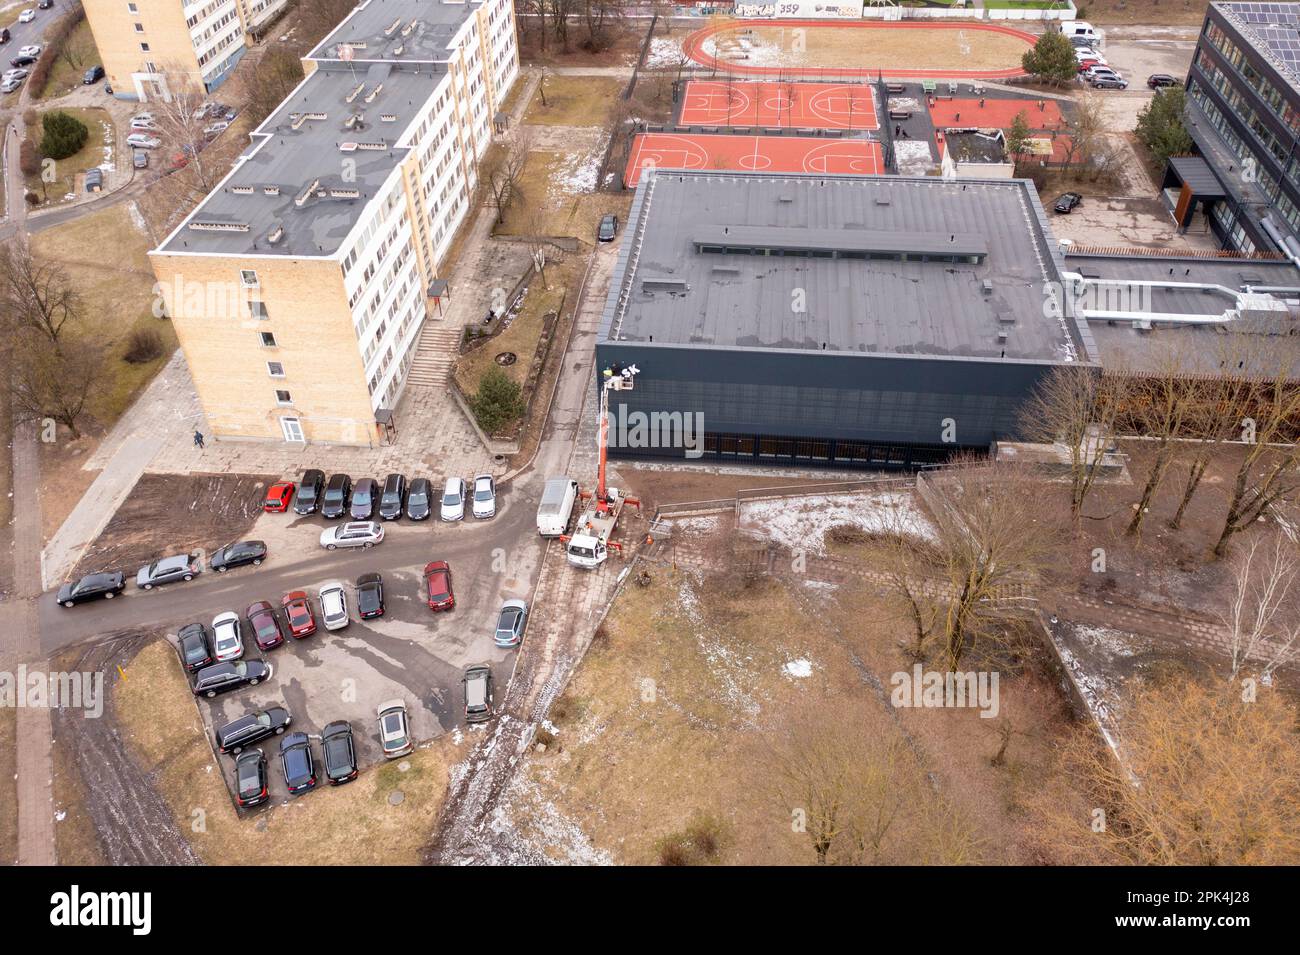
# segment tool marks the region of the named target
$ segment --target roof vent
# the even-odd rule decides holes
[[[890,206],[891,202],[890,198],[886,197],[877,197],[875,200],[875,206]]]
[[[350,199],[357,198],[361,195],[359,189],[353,188],[330,188],[329,195],[333,198]]]
[[[278,196],[280,193],[280,187],[277,185],[265,185],[263,189],[264,194],[270,196]]]
[[[345,99],[345,101],[350,104],[361,94],[365,87],[365,83],[361,82]]]
[[[294,202],[297,207],[301,208],[315,193],[319,185],[319,179],[315,179],[295,198]]]
[[[249,227],[248,223],[204,220],[194,220],[189,223],[188,228],[194,231],[229,232],[249,232]]]
[[[402,26],[402,21],[398,18],[386,29],[384,31],[384,36],[390,36]]]
[[[792,196],[788,195],[779,195],[777,201],[783,203],[792,203],[794,200]]]
[[[276,225],[267,236],[267,240],[269,244],[274,245],[278,244],[284,236],[284,229],[282,225]]]
[[[251,185],[235,185],[230,187],[230,192],[236,194],[249,194],[253,193],[254,189]]]
[[[398,118],[396,114],[389,113],[385,113],[380,116],[382,122],[395,122]]]
[[[383,84],[381,83],[371,92],[364,97],[364,102],[369,103],[373,102],[383,89]]]
[[[681,280],[659,279],[647,279],[642,281],[642,289],[643,293],[666,292],[673,294],[683,294],[689,290],[688,284]]]
[[[981,283],[981,289],[983,294],[987,295],[991,295],[993,291],[993,285],[992,281],[988,279],[984,279]]]
[[[343,142],[338,145],[339,150],[345,152],[351,152],[357,150],[358,144],[354,141],[350,141],[348,142]]]

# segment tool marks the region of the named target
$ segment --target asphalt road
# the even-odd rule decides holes
[[[11,33],[11,40],[0,48],[4,53],[5,68],[9,69],[9,60],[17,55],[17,50],[23,46],[32,44],[43,43],[43,34],[57,18],[70,9],[71,5],[64,0],[58,0],[52,8],[43,11],[36,8],[37,0],[33,0],[26,6],[15,10],[12,16],[12,21],[6,24]],[[31,23],[19,23],[17,19],[20,9],[35,9],[37,15]]]
[[[544,479],[535,474],[498,491],[498,516],[482,522],[469,518],[452,525],[435,520],[413,523],[404,520],[387,524],[385,541],[373,548],[316,552],[282,561],[272,548],[261,567],[243,567],[221,574],[206,572],[195,579],[145,592],[136,590],[132,579],[124,595],[64,609],[49,591],[38,600],[42,653],[51,654],[69,646],[141,628],[176,628],[191,621],[209,622],[215,614],[232,609],[240,612],[252,602],[263,598],[276,603],[283,593],[333,579],[351,581],[364,572],[409,570],[436,559],[448,560],[453,568],[479,566],[486,555],[492,558],[487,564],[502,578],[502,589],[526,598],[543,545],[535,530],[535,504]],[[463,572],[455,576],[458,593],[472,584]],[[123,568],[132,577],[135,569]]]

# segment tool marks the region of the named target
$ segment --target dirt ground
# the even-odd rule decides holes
[[[1000,70],[1019,67],[1021,58],[1029,46],[1017,37],[985,30],[844,28],[831,26],[798,28],[800,38],[794,29],[767,25],[743,28],[751,32],[743,38],[735,29],[716,33],[717,58],[751,66],[807,66],[827,68]],[[710,51],[707,41],[703,51]]]
[[[16,764],[16,709],[0,707],[0,806],[6,807],[0,814],[0,865],[11,865],[17,863],[17,789],[15,780]]]
[[[535,17],[519,17],[518,25],[521,60],[534,65],[569,67],[587,66],[600,67],[633,66],[636,60],[648,21],[631,20],[611,23],[607,29],[607,46],[597,52],[592,52],[584,47],[587,32],[576,24],[571,27],[568,49],[554,38],[549,20],[544,49]]]
[[[543,81],[544,89],[539,87],[522,120],[523,125],[566,126],[606,126],[626,81],[601,77],[548,74]],[[541,102],[544,93],[545,105]]]
[[[733,497],[737,490],[750,488],[804,485],[840,480],[842,476],[837,474],[822,475],[790,476],[757,469],[738,470],[734,472],[720,472],[705,466],[695,468],[659,469],[649,465],[619,460],[613,464],[625,486],[642,501],[642,511],[652,515],[655,508],[663,504],[711,500]],[[864,472],[861,477],[870,476]]]
[[[71,779],[56,780],[56,800],[70,813],[61,825],[89,826],[95,850],[108,864],[413,864],[440,806],[451,764],[459,757],[456,741],[450,737],[421,748],[409,758],[364,772],[356,782],[342,787],[324,787],[284,806],[271,806],[241,818],[232,806],[187,685],[169,643],[149,633],[125,639],[114,652],[100,648],[101,657],[81,664],[104,667],[108,673],[108,709],[104,719],[59,718],[59,748],[76,751],[76,770],[93,800],[72,802]],[[280,769],[268,755],[272,774]]]
[[[1089,0],[1084,4],[1079,4],[1079,17],[1101,26],[1129,24],[1183,26],[1198,26],[1203,22],[1208,4],[1207,0]]]
[[[260,514],[265,488],[280,476],[216,475],[163,475],[145,474],[120,507],[96,542],[86,550],[71,577],[107,568],[120,569],[130,577],[147,561],[171,553],[200,549],[208,552],[244,537]]]

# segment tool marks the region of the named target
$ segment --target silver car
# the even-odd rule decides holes
[[[466,483],[463,478],[457,477],[447,478],[441,501],[440,516],[443,521],[458,521],[463,519],[465,511]]]
[[[180,581],[190,581],[201,572],[199,554],[191,553],[166,557],[140,568],[136,577],[136,584],[140,589],[149,590],[155,586]]]
[[[319,595],[323,621],[327,630],[338,630],[347,627],[350,622],[345,590],[341,583],[331,582],[321,587]]]
[[[343,523],[327,529],[320,534],[320,545],[328,550],[333,550],[340,547],[370,547],[381,542],[384,538],[384,529],[380,524],[368,521]]]
[[[496,509],[495,483],[492,474],[481,474],[474,477],[473,488],[472,514],[477,519],[491,518],[495,515]]]
[[[494,642],[498,647],[507,648],[517,647],[521,642],[526,625],[528,606],[525,601],[517,599],[505,601],[499,614],[494,634]]]
[[[214,659],[219,662],[231,661],[242,657],[244,650],[239,617],[236,613],[228,611],[218,615],[212,621],[212,642]]]
[[[379,727],[379,735],[384,756],[391,759],[409,754],[414,748],[413,740],[410,733],[407,710],[404,701],[395,698],[379,705],[377,711]]]

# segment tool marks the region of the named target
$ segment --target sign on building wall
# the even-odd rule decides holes
[[[772,3],[737,3],[734,8],[735,15],[740,18],[759,19],[765,18],[780,19],[860,19],[863,15],[864,0],[839,0],[839,2],[827,2],[827,0],[780,0]]]

